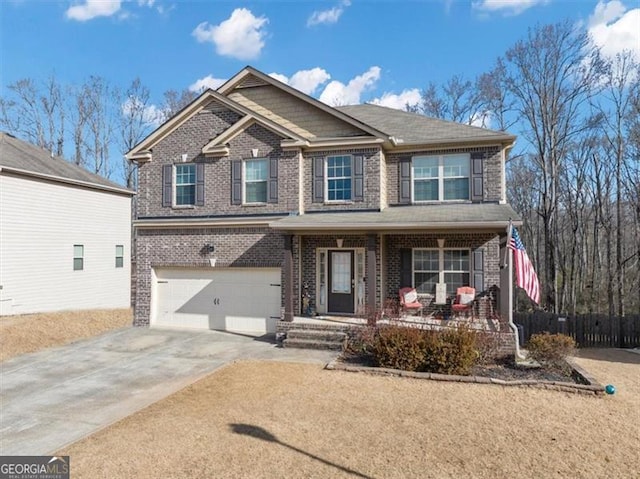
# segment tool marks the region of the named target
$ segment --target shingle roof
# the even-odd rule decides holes
[[[336,109],[356,119],[401,141],[405,144],[422,144],[482,140],[514,141],[515,137],[507,133],[443,120],[428,117],[391,108],[370,104],[338,106]]]
[[[522,220],[509,204],[485,203],[458,204],[439,204],[400,206],[387,208],[382,211],[312,213],[296,216],[290,216],[271,223],[272,228],[284,230],[349,230],[438,229],[494,229],[498,230],[505,227],[511,218],[518,225]]]
[[[59,157],[52,156],[49,152],[30,143],[20,140],[9,134],[0,131],[0,168],[18,170],[62,180],[85,184],[103,189],[118,190],[135,194],[125,188],[98,175],[88,171]]]

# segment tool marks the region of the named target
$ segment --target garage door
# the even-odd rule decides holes
[[[280,268],[177,269],[163,268],[155,270],[155,284],[152,291],[152,305],[151,326],[197,329],[209,329],[250,334],[274,333],[280,313],[281,299]]]

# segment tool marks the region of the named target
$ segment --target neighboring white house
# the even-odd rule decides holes
[[[44,150],[0,131],[0,315],[100,308],[125,308],[130,306],[131,267],[131,200],[133,192],[51,154]]]

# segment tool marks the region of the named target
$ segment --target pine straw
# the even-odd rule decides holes
[[[238,478],[308,477],[445,478],[454,477],[487,478],[604,477],[631,478],[640,470],[640,356],[618,351],[606,351],[601,359],[596,352],[590,357],[577,360],[604,384],[614,383],[618,389],[616,396],[594,397],[545,390],[509,388],[492,385],[450,383],[322,370],[321,366],[267,362],[242,362],[231,365],[124,420],[55,454],[70,455],[73,478],[188,478],[195,477]]]
[[[0,317],[0,362],[15,356],[69,343],[78,340],[95,336],[110,330],[125,327],[132,324],[132,313],[130,309],[117,309],[113,310],[104,310],[72,311]]]

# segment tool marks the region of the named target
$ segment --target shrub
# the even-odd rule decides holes
[[[526,348],[529,352],[529,357],[543,365],[551,367],[562,368],[565,363],[565,359],[574,352],[576,344],[574,340],[569,336],[561,334],[552,334],[546,333],[532,335],[527,343]]]
[[[430,331],[426,334],[425,341],[425,348],[424,361],[422,365],[421,370],[434,373],[445,374],[468,375],[479,356],[476,346],[476,333],[466,328],[461,327],[442,331]]]
[[[417,328],[392,325],[379,328],[373,341],[372,348],[373,356],[375,364],[380,367],[386,367],[410,371],[416,371],[420,370],[424,362],[425,352],[425,332]]]
[[[476,363],[479,364],[484,365],[492,363],[500,356],[501,342],[499,334],[493,332],[483,331],[476,332],[476,348],[478,355]]]
[[[351,333],[348,337],[345,352],[347,356],[357,356],[363,358],[371,358],[373,355],[373,345],[377,332],[377,328],[368,326],[366,327],[359,328]]]

